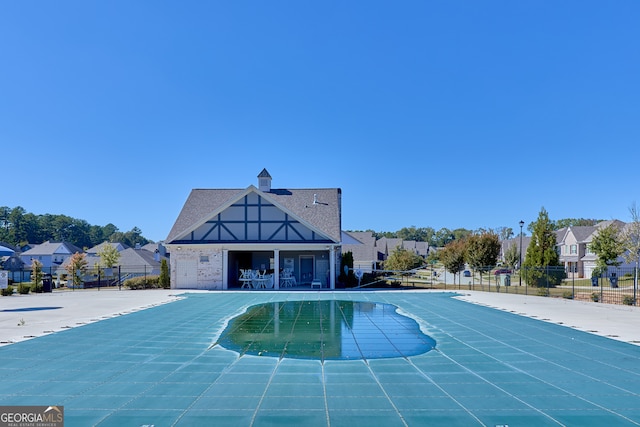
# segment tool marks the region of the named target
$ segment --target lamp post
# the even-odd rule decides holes
[[[522,284],[522,237],[523,233],[522,231],[524,223],[522,219],[519,223],[520,229],[520,237],[519,258],[519,262],[518,266],[519,272],[519,286],[523,285]]]

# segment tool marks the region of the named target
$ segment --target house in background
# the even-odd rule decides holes
[[[221,289],[241,288],[241,270],[258,270],[272,275],[274,288],[279,289],[281,271],[291,271],[297,285],[312,287],[312,283],[335,289],[341,249],[341,190],[337,188],[298,189],[284,188],[276,189],[271,187],[272,177],[264,168],[258,176],[258,187],[251,185],[244,189],[193,189],[190,194],[164,243],[170,255],[172,288]]]
[[[376,239],[372,232],[368,231],[360,232],[350,231],[344,233],[357,241],[343,244],[342,247],[342,253],[352,252],[353,258],[353,268],[368,273],[379,269],[379,264],[382,260],[381,255],[377,250],[376,245]]]
[[[560,261],[564,264],[569,278],[590,278],[597,265],[598,256],[591,250],[590,245],[597,235],[599,230],[612,225],[621,231],[627,226],[624,222],[617,220],[603,221],[593,226],[573,226],[567,227],[561,237],[558,238],[558,245],[560,257]],[[609,267],[609,271],[618,271],[632,270],[634,265],[626,262],[623,257],[619,257],[617,261],[621,264],[616,267]]]
[[[120,243],[111,243],[107,242],[96,247],[107,244],[121,250],[118,251],[120,255],[117,264],[114,268],[109,270],[108,276],[118,276],[123,283],[128,278],[147,276],[154,276],[160,274],[161,263],[163,259],[168,260],[167,258],[156,253],[140,248],[132,248]],[[87,262],[87,277],[83,278],[86,283],[98,279],[96,266],[100,265],[100,256],[96,254],[101,250],[99,249],[95,252],[89,252],[85,259]],[[89,251],[93,251],[94,247]]]
[[[26,266],[30,267],[33,260],[38,260],[42,265],[43,269],[55,269],[59,267],[73,255],[76,253],[83,253],[83,250],[72,244],[67,242],[55,242],[47,241],[19,254],[20,258]]]
[[[394,250],[403,249],[418,255],[426,259],[431,249],[427,242],[410,241],[397,238],[389,238],[383,237],[377,240],[371,231],[350,231],[344,233],[357,240],[357,243],[343,244],[341,253],[352,252],[354,261],[354,269],[362,270],[365,273],[370,273],[374,271],[383,269],[383,263]]]
[[[501,245],[500,253],[498,259],[500,263],[505,263],[505,254],[509,251],[511,247],[516,246],[517,251],[522,254],[521,255],[522,262],[524,262],[525,257],[531,238],[530,236],[522,236],[522,249],[520,246],[520,236],[517,237],[500,241]]]
[[[166,249],[162,241],[154,243],[149,243],[141,247],[143,249],[153,253],[158,254],[157,258],[158,260],[162,257],[168,258],[169,254]]]

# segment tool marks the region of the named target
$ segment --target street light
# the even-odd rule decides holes
[[[521,270],[522,264],[522,231],[524,223],[523,219],[519,222],[520,228],[520,239],[519,258],[519,262],[518,266],[519,272],[519,286],[523,285],[522,284],[522,268]]]

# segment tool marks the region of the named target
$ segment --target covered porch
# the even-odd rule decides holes
[[[332,245],[321,248],[288,248],[284,249],[276,248],[236,248],[223,250],[223,289],[335,289],[338,253],[336,246]]]

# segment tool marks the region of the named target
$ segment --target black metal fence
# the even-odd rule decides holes
[[[610,267],[607,272],[591,277],[580,277],[576,274],[567,271],[562,267],[546,267],[542,268],[525,268],[521,270],[503,269],[494,269],[466,270],[455,275],[446,272],[444,280],[441,276],[430,282],[443,289],[475,290],[493,292],[500,292],[563,298],[614,304],[639,305],[638,283],[640,279],[635,268],[622,268]]]
[[[157,276],[161,273],[159,268],[153,268],[147,265],[117,266],[109,268],[101,267],[91,267],[81,271],[69,272],[64,268],[58,267],[43,267],[41,271],[44,288],[47,289],[47,284],[52,289],[65,287],[72,288],[89,288],[116,287],[124,285],[126,280],[138,277],[144,277]],[[8,271],[9,285],[16,286],[22,283],[33,283],[33,273],[31,269],[22,269],[20,270]],[[74,281],[74,274],[76,277]]]

